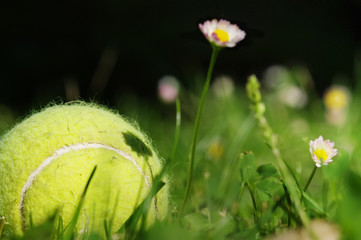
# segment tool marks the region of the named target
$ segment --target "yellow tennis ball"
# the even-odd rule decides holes
[[[76,227],[79,233],[86,232],[95,232],[105,235],[104,221],[111,225],[111,232],[117,231],[149,193],[154,177],[159,174],[162,168],[161,160],[151,145],[150,140],[135,126],[116,113],[94,104],[77,102],[69,104],[52,106],[30,116],[4,135],[0,142],[0,217],[5,215],[6,221],[4,228],[3,237],[7,238],[16,235],[21,235],[28,229],[31,221],[35,225],[40,224],[57,211],[64,222],[64,229],[72,218],[78,202],[93,169],[97,165],[97,169],[90,183]],[[153,199],[147,217],[147,225],[151,224],[157,219],[163,219],[167,213],[168,203],[168,188],[167,183]]]

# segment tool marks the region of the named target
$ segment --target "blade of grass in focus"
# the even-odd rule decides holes
[[[97,166],[95,166],[92,171],[85,186],[84,190],[81,196],[73,217],[70,222],[65,228],[63,233],[61,239],[66,240],[70,240],[74,238],[76,225],[82,206],[84,202],[85,197],[89,186],[92,179],[93,178],[97,168]]]

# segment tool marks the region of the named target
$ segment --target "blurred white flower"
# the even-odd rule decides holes
[[[226,76],[222,75],[224,76],[217,76],[213,82],[213,86],[212,84],[213,90],[214,92],[217,97],[228,97],[232,95],[234,91],[234,83],[232,79],[230,77]]]
[[[239,42],[245,38],[246,34],[243,30],[239,29],[238,25],[232,24],[226,20],[221,19],[221,20],[214,19],[210,21],[208,20],[203,23],[198,25],[200,30],[209,42],[219,47],[234,47]]]
[[[265,87],[272,89],[274,89],[285,83],[287,84],[291,82],[291,76],[287,68],[283,66],[279,65],[275,65],[268,67],[264,73],[263,79]]]
[[[301,74],[301,68],[305,73],[305,70],[301,67],[293,68],[298,70],[296,71],[292,71],[284,66],[278,65],[273,65],[266,69],[264,73],[263,79],[264,85],[268,88],[273,90],[276,97],[283,103],[289,107],[296,108],[303,108],[307,104],[308,100],[308,95],[305,89],[299,86],[307,85],[304,82],[308,81],[304,73]],[[299,76],[296,78],[295,76]]]
[[[309,144],[310,148],[310,152],[313,160],[316,164],[317,167],[321,167],[321,165],[328,165],[328,163],[333,162],[332,158],[337,154],[337,149],[333,148],[334,147],[334,143],[329,140],[323,140],[323,136],[321,136],[314,141],[311,140]]]
[[[312,230],[313,230],[319,240],[337,240],[341,239],[341,231],[339,227],[339,226],[330,223],[325,220],[319,219],[315,219],[310,222]],[[269,240],[311,240],[313,239],[309,234],[307,230],[306,230],[305,227],[298,229],[287,230],[276,234],[270,237],[264,239]]]
[[[288,106],[294,108],[303,108],[306,104],[308,100],[308,97],[306,92],[301,88],[297,86],[291,85],[287,85],[280,90],[278,94],[281,101]]]
[[[179,94],[179,90],[180,86],[178,80],[173,76],[166,75],[161,78],[158,83],[158,94],[161,100],[166,103],[171,103],[175,102]]]
[[[298,135],[302,135],[309,131],[309,123],[305,120],[301,118],[299,118],[295,120],[290,124],[291,129],[293,133]]]
[[[343,109],[328,109],[326,113],[326,119],[328,122],[329,123],[335,126],[343,126],[346,122],[347,118],[347,114],[345,110]]]

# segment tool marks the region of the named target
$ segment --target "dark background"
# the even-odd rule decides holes
[[[248,35],[235,49],[225,49],[218,58],[214,74],[224,73],[232,76],[239,84],[243,84],[247,76],[252,73],[261,74],[269,65],[277,64],[301,63],[308,67],[320,93],[330,82],[336,74],[343,74],[350,79],[350,85],[354,84],[353,73],[355,51],[360,47],[361,5],[358,1],[324,0],[308,1],[272,0],[228,1],[155,1],[147,0],[125,1],[121,0],[89,1],[66,1],[12,1],[0,3],[0,77],[1,85],[0,103],[20,111],[27,111],[31,108],[38,108],[53,100],[68,100],[78,96],[86,100],[91,100],[112,105],[118,96],[125,94],[133,94],[140,99],[156,99],[156,88],[158,79],[166,74],[176,75],[185,87],[192,88],[195,75],[206,73],[211,52],[211,48],[198,29],[197,24],[205,20],[215,18],[224,18],[238,24]]]

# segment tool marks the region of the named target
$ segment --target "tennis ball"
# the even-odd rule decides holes
[[[72,218],[86,184],[93,169],[97,166],[94,176],[90,182],[76,227],[78,233],[95,232],[105,235],[104,222],[111,226],[111,232],[116,232],[131,215],[136,207],[145,199],[152,186],[154,177],[159,174],[162,168],[161,161],[156,152],[152,147],[148,138],[135,126],[116,113],[94,104],[89,104],[82,102],[52,106],[32,115],[18,124],[3,136],[0,142],[0,216],[6,217],[3,235],[5,238],[23,234],[29,228],[30,224],[37,225],[45,221],[57,211],[62,220],[64,229]],[[153,199],[145,221],[148,226],[157,219],[161,219],[165,217],[168,205],[168,188],[167,183]]]

